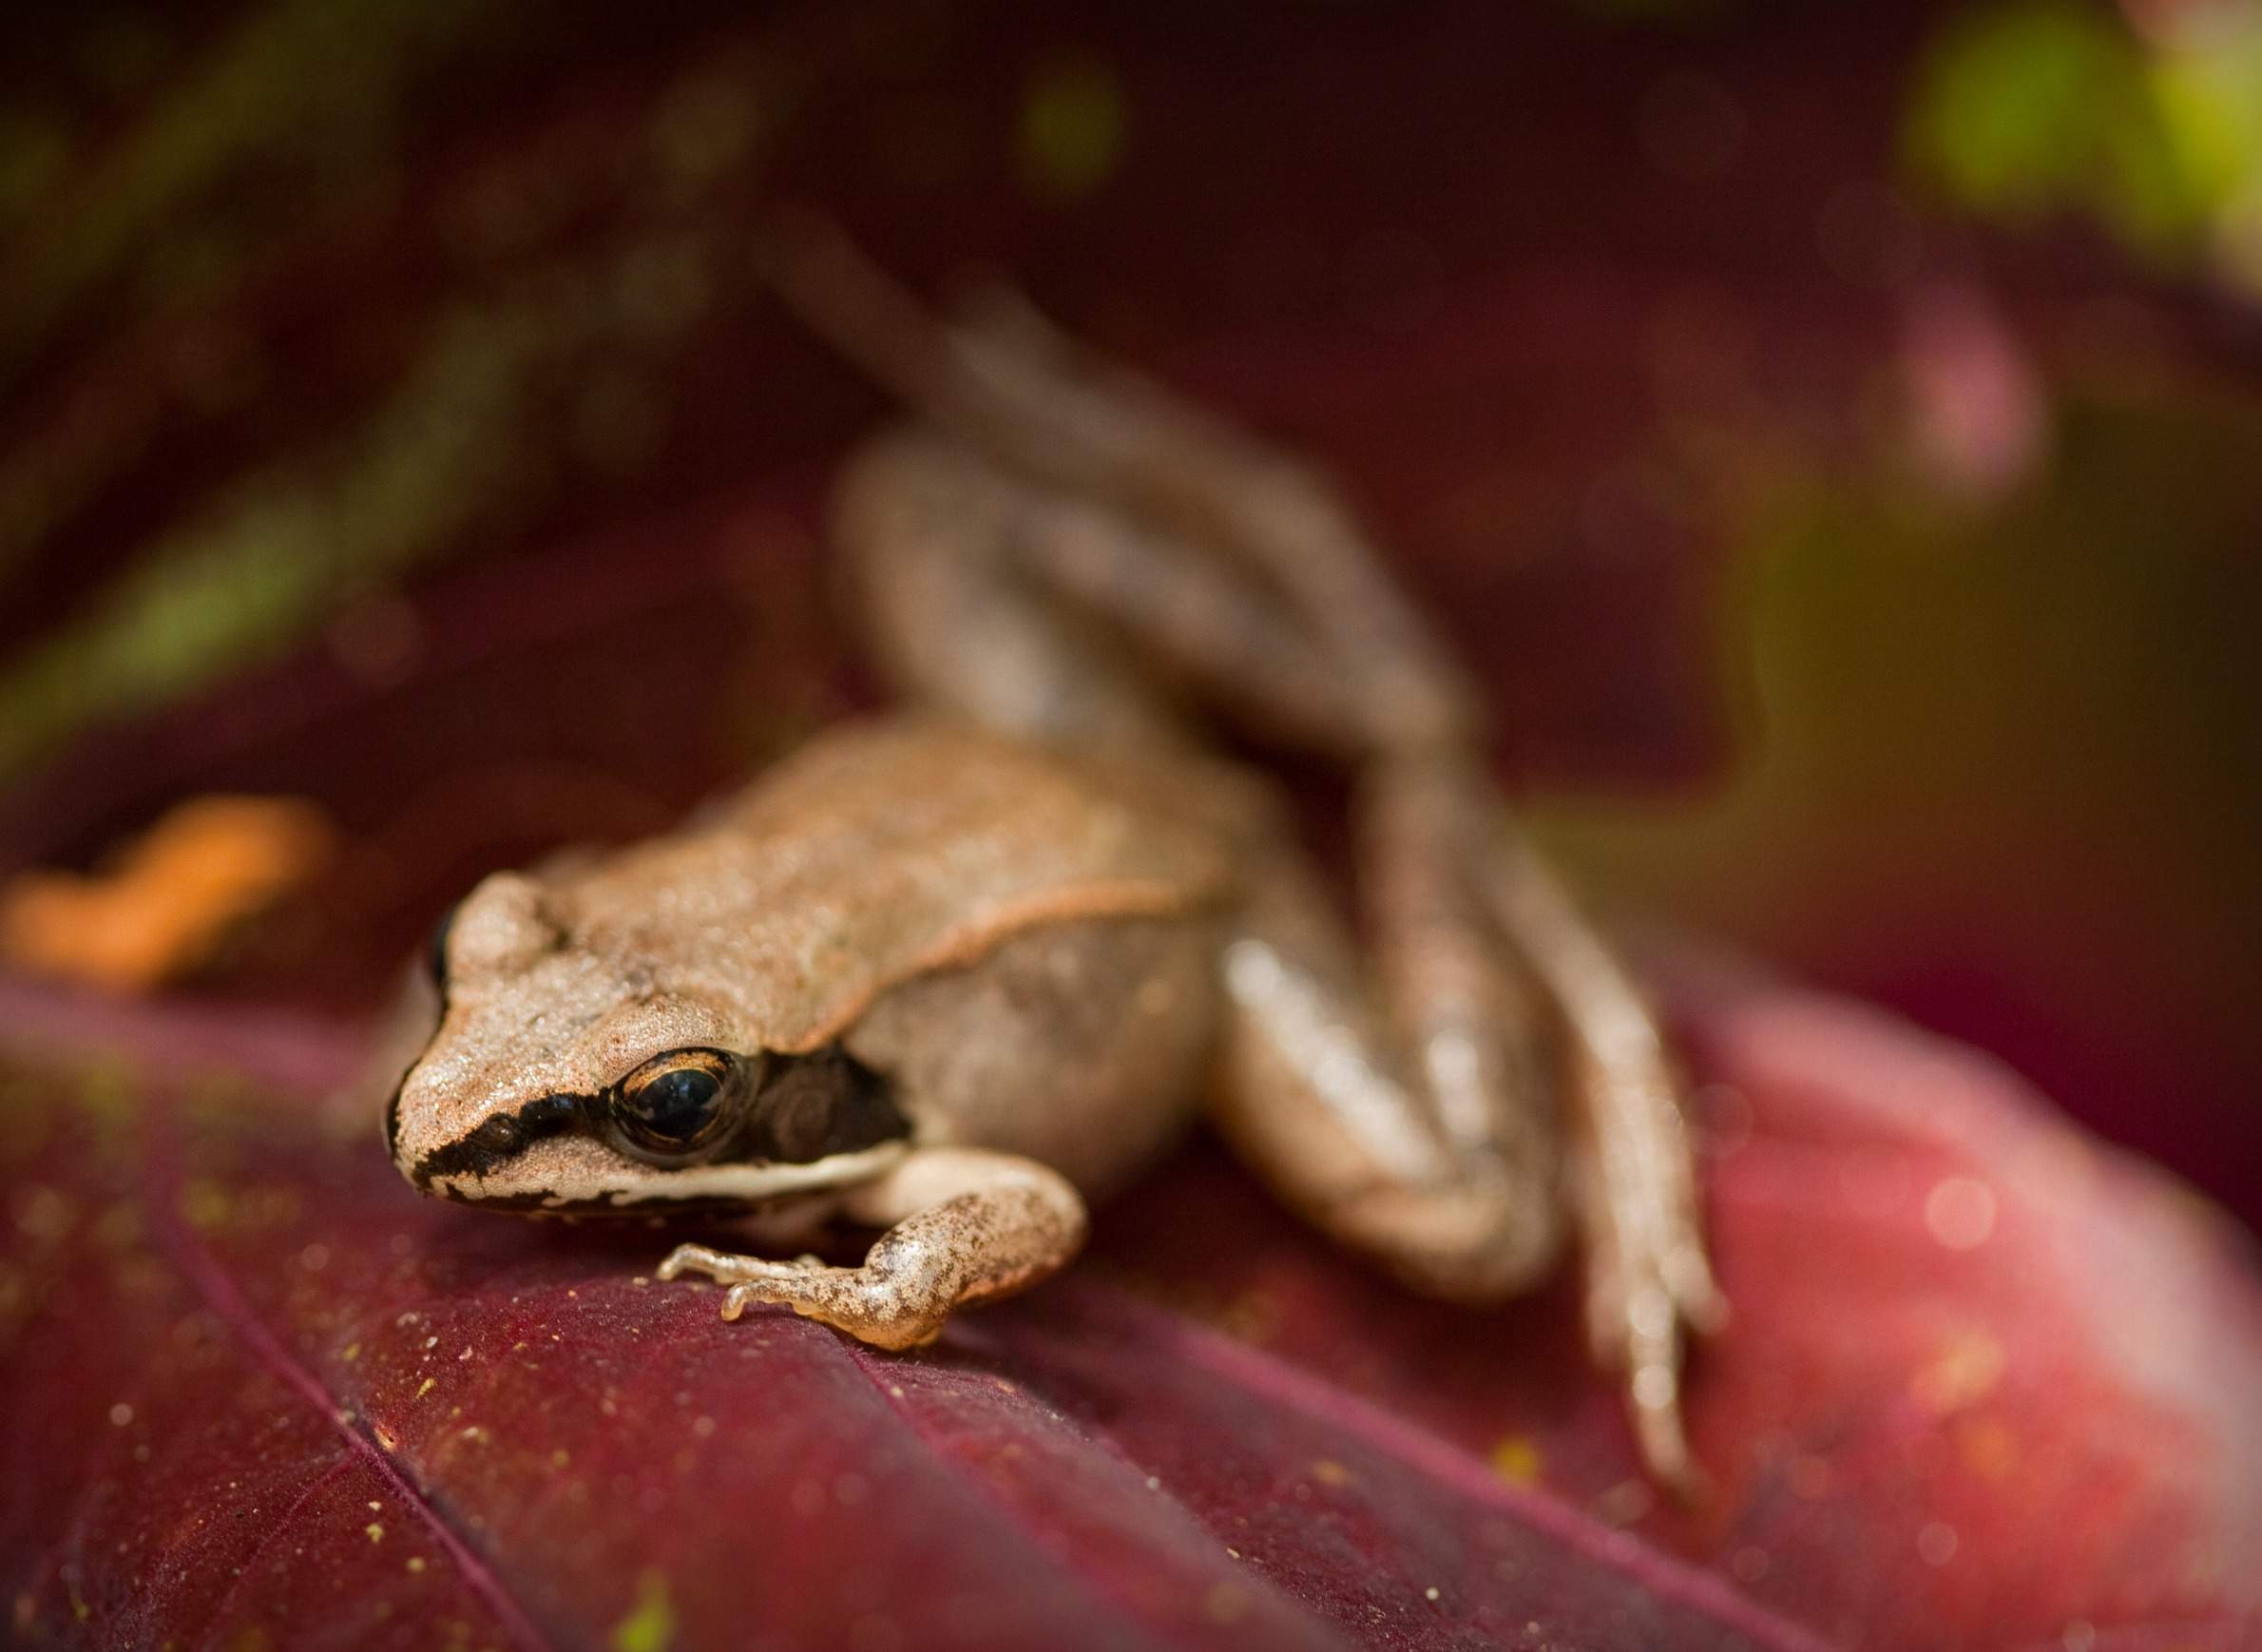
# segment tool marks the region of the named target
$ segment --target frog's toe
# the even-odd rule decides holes
[[[719,1280],[733,1264],[743,1259],[731,1257],[705,1246],[686,1243],[679,1245],[657,1266],[656,1277],[662,1281],[672,1281],[687,1272],[700,1274]]]
[[[731,1284],[720,1312],[726,1320],[738,1320],[753,1303],[783,1306],[841,1332],[868,1345],[894,1352],[923,1346],[936,1339],[948,1316],[947,1309],[924,1300],[908,1300],[893,1282],[874,1277],[869,1269],[808,1268],[789,1263],[757,1262],[751,1265],[761,1271],[739,1276]]]
[[[800,1281],[808,1279],[808,1271],[787,1263],[757,1264],[764,1271],[736,1277],[726,1296],[721,1316],[732,1321],[739,1317],[749,1304],[774,1304],[793,1307],[799,1314],[829,1319],[832,1292],[815,1295],[802,1288]]]
[[[1658,1256],[1645,1249],[1629,1260],[1610,1242],[1597,1242],[1590,1253],[1586,1311],[1588,1329],[1598,1364],[1621,1373],[1629,1413],[1643,1461],[1656,1479],[1687,1501],[1701,1496],[1703,1478],[1687,1441],[1684,1413],[1686,1334],[1713,1332],[1724,1321],[1728,1307],[1706,1271],[1697,1281],[1674,1267],[1672,1255]]]
[[[764,1299],[747,1284],[742,1282],[731,1287],[727,1293],[720,1313],[720,1317],[726,1321],[735,1321],[740,1317],[749,1302]]]
[[[794,1307],[797,1313],[810,1311],[784,1277],[757,1276],[738,1277],[727,1292],[721,1311],[721,1318],[734,1321],[741,1317],[749,1304],[773,1303]],[[790,1275],[791,1271],[778,1264],[770,1264],[778,1267],[780,1274]]]

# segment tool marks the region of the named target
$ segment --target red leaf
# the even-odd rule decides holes
[[[246,1009],[110,1008],[1,985],[0,1260],[0,1580],[16,1641],[36,1644],[1006,1646],[1426,1644],[2224,1647],[2254,1643],[2262,1541],[2256,1281],[2188,1195],[2080,1138],[1994,1068],[1861,1009],[1697,969],[1680,997],[1714,1129],[1713,1214],[1738,1322],[1698,1366],[1694,1422],[1716,1491],[1693,1514],[1657,1508],[1637,1475],[1615,1398],[1581,1357],[1568,1292],[1490,1317],[1414,1302],[1333,1257],[1199,1150],[1106,1214],[1092,1258],[1033,1298],[964,1319],[931,1355],[885,1360],[786,1317],[720,1324],[711,1292],[642,1283],[660,1237],[543,1227],[418,1201],[384,1165],[371,1120],[315,1103],[351,1063],[335,1028]],[[56,168],[11,276],[19,387],[5,433],[46,530],[0,615],[10,647],[246,486],[347,474],[470,317],[520,340],[518,296],[609,291],[616,265],[665,272],[776,181],[751,168],[693,198],[626,163],[744,70],[789,188],[832,202],[915,272],[978,254],[1018,272],[1067,318],[1341,465],[1462,630],[1535,773],[1691,773],[1722,738],[1700,694],[1710,554],[1643,507],[1687,425],[1767,453],[1851,446],[1897,303],[1816,256],[1814,224],[1877,173],[1919,16],[1871,7],[1707,39],[1597,29],[1566,12],[1464,6],[1415,29],[1375,8],[1307,9],[1288,34],[1122,8],[1065,26],[1043,8],[949,31],[793,23],[542,6],[499,44],[369,52],[412,146],[322,140],[259,108],[368,118],[361,96],[244,105],[251,154],[118,235],[103,153]],[[250,996],[355,1004],[448,889],[565,836],[632,836],[839,701],[805,530],[815,464],[863,404],[849,378],[719,277],[715,313],[652,359],[563,310],[518,413],[486,432],[551,484],[510,502],[466,483],[438,540],[371,538],[388,577],[409,554],[486,559],[445,601],[349,615],[326,648],[214,692],[198,715],[88,740],[0,801],[0,861],[86,855],[176,793],[224,784],[319,796],[352,843],[319,898],[223,977]],[[1008,129],[1029,73],[1078,39],[1121,77],[1136,136],[1102,209],[1034,209],[987,163],[949,176],[954,136]],[[1658,169],[1634,149],[1663,88],[1695,76],[1748,109],[1743,169],[1710,181]],[[649,372],[668,433],[632,478],[577,448],[603,390]],[[195,51],[114,152],[151,154],[233,50],[278,38],[256,27]],[[2077,336],[2096,280],[2083,263],[2010,281],[2038,332]],[[555,207],[552,233],[515,253],[476,242],[483,208],[525,183]],[[2187,306],[2116,293],[2117,312],[2165,337],[2221,335]],[[2060,1014],[2029,1042],[2077,1068],[2102,1042]],[[215,266],[162,305],[144,301],[181,245]],[[628,528],[570,555],[512,559],[596,524]],[[2112,948],[2097,975],[2125,1007],[2129,951]],[[266,148],[332,159],[283,173]]]
[[[960,1318],[930,1354],[891,1358],[778,1313],[726,1325],[711,1291],[647,1282],[661,1237],[509,1220],[418,1199],[387,1166],[368,1120],[310,1098],[350,1063],[353,1042],[315,1024],[105,1006],[9,987],[9,1346],[0,1393],[11,1482],[0,1530],[19,1637],[29,1643],[597,1646],[2240,1646],[2255,1636],[2262,1534],[2262,1297],[2214,1217],[2161,1178],[2080,1138],[1984,1061],[1845,1003],[1684,966],[1679,995],[1714,1134],[1711,1201],[1736,1325],[1699,1363],[1693,1420],[1716,1489],[1694,1512],[1658,1508],[1643,1490],[1610,1389],[1583,1367],[1567,1292],[1491,1316],[1419,1303],[1350,1265],[1275,1213],[1219,1157],[1196,1151],[1108,1212],[1091,1258],[1030,1298]]]

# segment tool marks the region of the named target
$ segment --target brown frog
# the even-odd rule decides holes
[[[920,415],[853,461],[835,502],[834,537],[875,659],[916,710],[832,731],[669,837],[480,882],[434,943],[439,1020],[386,1110],[389,1150],[416,1187],[473,1205],[561,1213],[735,1212],[755,1250],[790,1253],[835,1223],[883,1230],[856,1267],[680,1246],[659,1271],[725,1283],[724,1316],[774,1302],[890,1350],[930,1342],[955,1309],[1026,1289],[1067,1263],[1084,1239],[1087,1213],[1203,1112],[1250,1167],[1312,1223],[1428,1293],[1481,1304],[1543,1279],[1577,1225],[1595,1354],[1623,1373],[1642,1452],[1669,1484],[1692,1475],[1678,1412],[1683,1333],[1723,1316],[1699,1234],[1696,1178],[1667,1052],[1635,981],[1518,836],[1485,765],[1477,708],[1345,510],[1312,471],[1070,342],[1014,299],[991,296],[942,324],[834,235],[806,225],[780,239],[771,274],[791,303]],[[1204,751],[1199,715],[1340,761],[1353,781],[1364,956],[1264,780]]]

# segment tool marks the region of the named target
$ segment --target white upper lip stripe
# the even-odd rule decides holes
[[[838,1154],[804,1163],[718,1163],[655,1172],[649,1181],[631,1187],[598,1184],[585,1192],[554,1191],[544,1201],[554,1208],[600,1205],[612,1207],[718,1199],[749,1201],[843,1185],[874,1175],[910,1150],[911,1143],[898,1139],[849,1153]],[[447,1184],[474,1203],[483,1179],[468,1174],[434,1178],[435,1185]]]

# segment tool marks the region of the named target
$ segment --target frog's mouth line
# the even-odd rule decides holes
[[[545,1191],[494,1196],[463,1185],[481,1179],[476,1171],[436,1175],[427,1191],[450,1200],[485,1208],[580,1218],[669,1220],[727,1211],[739,1214],[769,1201],[827,1193],[869,1180],[896,1164],[911,1148],[911,1142],[900,1138],[807,1162],[735,1161],[685,1167],[648,1183],[622,1187],[600,1167],[575,1173],[570,1166],[552,1166],[562,1172]]]

